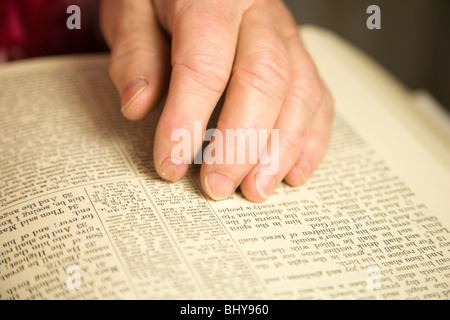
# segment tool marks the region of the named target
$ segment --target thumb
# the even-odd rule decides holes
[[[147,0],[139,0],[129,1],[125,0],[111,1],[102,0],[100,10],[100,17],[102,32],[111,50],[109,73],[120,95],[122,112],[129,120],[138,120],[143,118],[161,99],[167,87],[170,74],[170,52],[168,40],[158,24],[151,2]]]

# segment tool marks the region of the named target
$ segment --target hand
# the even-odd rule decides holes
[[[225,100],[216,128],[225,135],[225,129],[279,130],[279,169],[271,174],[261,174],[264,164],[203,164],[200,171],[202,187],[210,197],[217,200],[226,198],[240,185],[243,194],[251,201],[260,202],[268,198],[283,179],[292,186],[301,185],[309,178],[325,156],[329,141],[334,111],[331,95],[320,78],[315,66],[299,38],[297,26],[290,13],[281,0],[108,0],[101,3],[101,23],[104,36],[111,49],[110,74],[120,94],[124,116],[132,120],[142,119],[158,103],[169,85],[168,96],[157,126],[154,145],[154,161],[157,172],[165,179],[177,182],[187,171],[189,164],[178,164],[172,156],[172,150],[179,141],[172,141],[172,134],[176,129],[185,128],[194,136],[194,121],[201,121],[203,133],[214,109],[226,88]],[[248,155],[250,144],[256,141],[246,141],[235,148],[244,148]],[[192,156],[198,149],[192,140]],[[267,139],[267,146],[269,151],[271,139]]]

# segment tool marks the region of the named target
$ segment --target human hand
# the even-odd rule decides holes
[[[268,198],[282,180],[293,186],[301,185],[310,177],[324,157],[327,151],[334,112],[332,97],[322,81],[314,64],[301,42],[296,24],[288,10],[280,0],[133,0],[107,0],[101,4],[101,25],[104,36],[111,49],[110,74],[120,94],[124,116],[132,120],[141,119],[158,104],[169,85],[168,95],[157,126],[154,145],[154,159],[155,167],[160,176],[171,181],[177,181],[188,171],[189,163],[177,163],[171,153],[178,141],[172,141],[172,133],[179,128],[187,129],[194,138],[194,121],[201,121],[203,133],[218,101],[226,89],[225,101],[216,128],[226,136],[225,129],[279,130],[277,171],[267,174],[263,171],[265,165],[261,161],[257,163],[231,164],[203,163],[200,172],[201,186],[210,197],[217,200],[227,198],[239,185],[244,195],[251,201],[260,202]],[[224,155],[243,147],[247,156],[252,143],[258,143],[249,139],[235,145],[232,151],[225,148]],[[192,153],[187,162],[191,161],[201,146],[192,141]],[[270,151],[271,139],[267,139],[267,147]]]

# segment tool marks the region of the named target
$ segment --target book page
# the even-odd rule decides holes
[[[152,146],[158,111],[139,123],[127,121],[120,113],[119,99],[107,73],[107,56],[80,58],[45,59],[14,64],[0,69],[0,247],[0,299],[12,299],[335,299],[444,299],[449,297],[450,257],[449,217],[450,205],[446,194],[450,187],[449,171],[419,143],[368,89],[348,72],[337,79],[341,66],[322,70],[336,96],[337,114],[329,153],[320,168],[304,187],[292,188],[282,184],[268,201],[258,205],[245,200],[239,191],[226,200],[218,202],[209,200],[202,192],[198,178],[198,166],[194,166],[183,180],[177,183],[162,182],[153,168]],[[332,61],[330,56],[326,59],[318,58],[319,67]]]

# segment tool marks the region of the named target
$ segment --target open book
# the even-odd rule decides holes
[[[180,183],[168,183],[159,178],[152,164],[152,146],[157,112],[140,122],[129,122],[120,114],[119,99],[107,73],[108,57],[103,55],[35,59],[2,66],[0,72],[0,299],[39,299],[343,299],[444,299],[450,297],[450,137],[414,104],[410,94],[365,56],[329,32],[307,26],[302,31],[305,42],[335,97],[337,113],[330,148],[325,160],[305,186],[294,188],[282,184],[266,202],[259,204],[249,202],[238,192],[223,201],[215,202],[204,196],[198,178],[198,166],[194,166]]]

